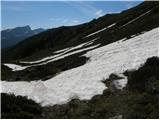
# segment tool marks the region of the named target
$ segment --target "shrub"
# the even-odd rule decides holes
[[[41,116],[42,110],[41,106],[33,101],[28,99],[25,97],[20,96],[16,96],[12,94],[9,95],[4,93],[1,93],[1,115],[2,113],[1,117],[4,119],[9,119],[7,118],[11,119],[22,118],[20,119],[24,118],[22,119],[31,118],[39,118]]]
[[[157,85],[159,78],[159,61],[158,57],[154,57],[147,59],[146,63],[137,70],[135,71],[130,72],[130,74],[128,74],[128,88],[131,90],[145,91],[149,86],[150,88],[151,83],[153,83],[152,86],[155,82],[155,85]]]

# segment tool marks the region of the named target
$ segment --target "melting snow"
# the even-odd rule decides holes
[[[114,23],[110,25],[97,31],[86,36],[83,38],[86,38],[94,35],[106,30],[107,29],[112,27],[117,24],[115,23]]]
[[[33,64],[42,62],[56,58],[61,56],[62,59],[64,57],[61,55],[68,56],[70,55],[63,55],[69,52],[83,47],[84,46],[88,46],[92,44],[95,40],[99,39],[99,37],[96,38],[88,42],[80,44],[80,45],[73,47],[60,50],[59,50],[53,53],[59,53],[59,54],[47,57],[44,58],[36,61],[28,62],[22,61],[19,63],[24,63]],[[80,50],[83,51],[83,49]],[[85,48],[84,49],[85,51]]]
[[[8,63],[4,64],[6,66],[10,68],[11,69],[13,70],[11,71],[16,71],[23,70],[27,68],[27,66],[25,67],[24,65],[24,67],[19,65],[11,64],[6,64]]]
[[[20,71],[25,69],[29,67],[37,66],[44,65],[48,63],[53,62],[57,60],[59,60],[74,54],[82,52],[88,50],[90,50],[99,46],[101,44],[99,44],[89,47],[78,50],[76,50],[72,52],[66,54],[62,53],[54,56],[49,56],[51,57],[44,58],[41,60],[39,60],[43,62],[38,64],[33,65],[23,66],[12,64],[3,64],[6,66],[12,69],[12,71]],[[49,60],[44,62],[43,61],[43,60]],[[37,61],[36,62],[37,64]]]
[[[121,28],[137,20],[147,14],[153,10],[150,10],[148,11],[145,13],[144,13],[141,15],[132,20],[125,24],[120,27]]]
[[[78,97],[80,99],[90,99],[94,96],[98,94],[102,94],[103,90],[106,89],[105,85],[101,82],[103,78],[107,78],[112,73],[122,73],[128,69],[133,69],[137,68],[146,61],[147,58],[154,56],[158,56],[158,42],[159,38],[158,33],[158,28],[157,28],[143,34],[127,40],[125,41],[120,41],[92,50],[88,52],[84,55],[91,59],[84,65],[67,71],[65,71],[58,75],[46,81],[40,81],[42,80],[37,81],[27,82],[12,82],[2,81],[2,92],[7,93],[13,93],[16,95],[28,96],[27,97],[34,100],[39,103],[43,106],[59,104],[67,103],[69,101],[74,97]]]
[[[116,25],[116,23],[114,23],[110,25],[106,28],[110,28]]]
[[[93,49],[99,46],[101,44],[99,44],[89,47],[78,50],[76,50],[72,52],[66,54],[62,56],[58,57],[54,59],[52,59],[46,62],[40,64],[38,65],[43,65],[57,60],[62,59],[65,57],[70,56],[74,54],[82,52],[88,50]]]
[[[59,53],[67,51],[67,50],[71,48],[66,48],[64,49],[53,52],[55,53]]]

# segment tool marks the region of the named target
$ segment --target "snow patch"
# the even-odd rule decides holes
[[[51,62],[53,62],[57,60],[59,60],[72,55],[78,53],[88,50],[90,50],[95,48],[99,46],[101,44],[99,44],[89,47],[78,50],[76,50],[72,52],[66,54],[62,53],[57,55],[48,57],[41,60],[39,60],[43,62],[42,63],[25,66],[23,66],[12,64],[3,64],[6,66],[12,69],[12,71],[20,71],[25,69],[29,67],[31,67],[43,65],[47,64]],[[43,61],[43,60],[49,60],[44,62]],[[15,66],[17,67],[14,67]]]
[[[11,69],[13,70],[11,71],[18,71],[26,69],[28,66],[24,66],[24,67],[19,65],[13,64],[6,64],[8,63],[4,64],[6,66],[10,68]]]
[[[59,50],[53,53],[60,53],[52,56],[46,57],[42,59],[35,61],[30,62],[20,61],[20,63],[34,64],[37,63],[44,62],[48,60],[54,59],[61,56],[63,58],[62,54],[63,55],[66,56],[70,56],[65,53],[67,53],[74,50],[81,48],[84,46],[88,46],[92,44],[95,40],[99,39],[99,37],[96,38],[88,42],[80,44],[80,45],[74,47],[62,49],[63,50]],[[83,49],[80,50],[83,51]],[[86,49],[85,47],[84,50]],[[39,65],[41,65],[40,63]],[[72,53],[71,54],[72,56]],[[64,55],[65,54],[67,55]]]
[[[84,37],[85,38],[92,36],[106,30],[107,29],[112,27],[117,24],[115,23],[114,23],[110,25],[97,31],[90,34]]]
[[[150,10],[146,12],[132,20],[128,22],[120,27],[121,28],[135,21],[144,16],[153,10]]]
[[[71,48],[66,48],[64,49],[53,52],[55,53],[59,53],[67,51],[67,50]]]
[[[110,25],[106,28],[110,28],[116,25],[116,23],[114,23]]]

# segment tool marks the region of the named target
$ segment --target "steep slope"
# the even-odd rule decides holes
[[[16,95],[28,96],[28,98],[32,99],[43,106],[68,103],[67,102],[76,97],[82,100],[85,99],[90,99],[94,96],[98,94],[102,94],[104,89],[106,89],[105,85],[102,82],[102,80],[108,78],[111,73],[122,74],[124,71],[137,68],[146,61],[147,58],[154,56],[158,56],[158,28],[154,29],[125,41],[121,40],[99,48],[92,50],[83,55],[89,58],[88,62],[82,66],[60,73],[60,74],[45,81],[37,80],[39,81],[25,82],[10,82],[2,81],[2,92],[7,93],[13,93]],[[128,82],[123,80],[121,84],[119,81],[120,86],[124,86]]]
[[[95,41],[95,43],[101,43],[101,46],[105,45],[123,38],[126,37],[145,31],[149,30],[153,28],[158,27],[159,23],[158,22],[159,6],[158,2],[144,2],[139,5],[135,7],[117,14],[108,14],[98,19],[96,19],[88,23],[86,23],[81,25],[68,27],[62,27],[54,29],[51,29],[46,31],[41,34],[31,37],[18,44],[12,48],[3,52],[2,53],[2,61],[11,60],[17,60],[21,59],[32,60],[40,59],[41,58],[50,55],[52,50],[52,52],[68,47],[75,46],[81,43],[86,42],[91,40],[97,36],[101,37],[100,38],[99,40]],[[92,33],[102,29],[112,24],[116,24],[115,25],[106,30],[100,32],[91,36],[84,38],[86,36]]]
[[[26,38],[34,35],[44,31],[44,29],[40,28],[39,29],[31,30],[30,26],[26,25],[28,26],[21,27],[17,27],[12,29],[9,29],[1,31],[1,37],[2,35],[1,44],[2,45],[1,48],[5,48],[10,47],[25,39]]]
[[[2,66],[2,80],[17,81],[17,80],[26,81],[38,80],[40,79],[45,80],[50,78],[61,72],[78,67],[85,64],[88,59],[86,56],[81,56],[88,51],[108,44],[117,41],[121,39],[126,39],[126,40],[144,32],[150,30],[159,26],[158,20],[159,8],[158,2],[144,2],[139,5],[135,7],[128,10],[124,11],[119,14],[110,14],[102,17],[96,20],[94,20],[88,23],[76,26],[68,27],[62,27],[48,30],[42,33],[29,38],[18,44],[12,48],[2,51],[2,62],[7,65],[14,64],[19,65],[13,70],[3,65]]]

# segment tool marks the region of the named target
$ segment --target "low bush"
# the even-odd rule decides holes
[[[34,118],[40,118],[41,116],[42,110],[41,106],[33,101],[28,99],[25,97],[20,96],[16,96],[12,94],[8,94],[10,95],[3,93],[1,93],[1,117],[4,119],[17,119],[24,118],[22,119],[31,118],[29,119]]]
[[[159,61],[158,57],[151,57],[153,58],[149,58],[143,66],[142,66],[137,70],[130,72],[129,76],[128,77],[128,89],[133,90],[145,91],[147,89],[151,87],[151,86],[154,88],[155,87],[156,90],[158,88],[157,84],[158,86],[159,76]],[[156,86],[153,86],[152,85],[154,84]]]

